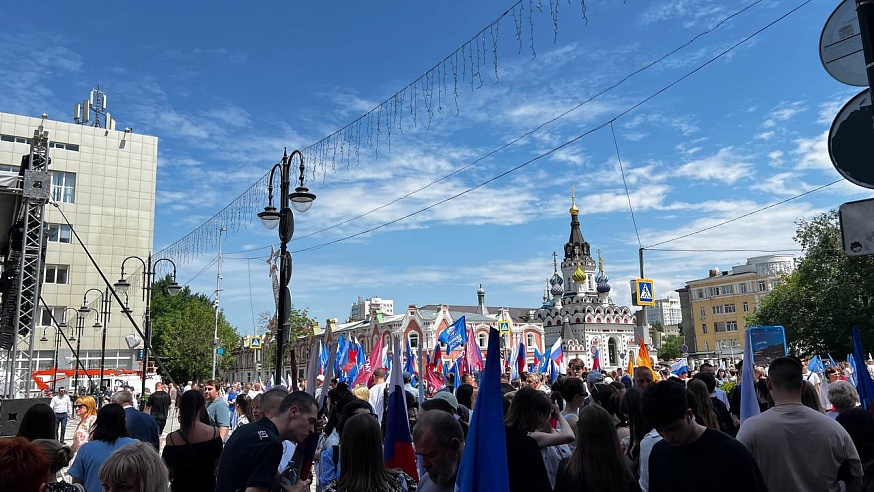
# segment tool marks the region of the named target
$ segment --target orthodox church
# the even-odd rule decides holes
[[[561,336],[565,363],[572,358],[579,357],[591,368],[597,355],[601,368],[610,369],[626,366],[630,354],[636,354],[635,335],[635,318],[630,307],[617,305],[610,296],[611,290],[608,277],[604,269],[600,250],[597,251],[597,265],[591,254],[590,244],[586,242],[580,228],[579,213],[572,188],[572,204],[569,211],[571,217],[569,241],[564,245],[564,255],[559,267],[557,255],[553,253],[553,274],[547,281],[542,307],[535,311],[533,322],[542,323],[546,347],[550,347]]]

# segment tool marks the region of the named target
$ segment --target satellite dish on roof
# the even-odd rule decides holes
[[[821,61],[826,71],[835,79],[848,85],[867,87],[868,81],[858,18],[856,10],[856,0],[844,0],[834,11],[830,16],[823,29],[820,40],[820,53]]]

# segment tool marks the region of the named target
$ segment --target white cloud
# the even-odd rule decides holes
[[[743,156],[736,155],[730,147],[723,147],[716,154],[686,163],[680,166],[674,174],[678,176],[707,181],[712,180],[732,184],[741,179],[751,176],[752,172],[752,164]]]
[[[796,162],[796,169],[812,169],[829,170],[833,168],[828,150],[828,130],[819,135],[811,138],[806,138],[798,139],[794,141],[796,148],[791,152]]]

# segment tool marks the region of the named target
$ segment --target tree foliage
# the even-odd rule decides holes
[[[308,316],[308,309],[297,309],[292,305],[287,325],[285,356],[288,357],[289,345],[300,337],[308,337],[313,335],[313,325],[317,322]],[[273,341],[276,339],[276,314],[271,314],[263,311],[259,316],[259,320],[268,345],[267,350],[266,359],[272,367],[275,359],[275,346]]]
[[[661,360],[665,360],[674,359],[682,357],[682,346],[684,343],[684,338],[676,335],[667,335],[662,338],[662,342],[658,352],[658,355]]]
[[[212,341],[215,328],[215,310],[213,301],[203,293],[193,293],[187,285],[177,296],[170,296],[165,287],[173,280],[169,275],[155,282],[152,292],[152,337],[154,350],[162,357],[162,361],[176,381],[203,381],[210,378],[212,370]],[[239,344],[239,337],[234,327],[230,325],[220,310],[218,321],[218,330],[219,346],[224,348],[224,354],[217,356],[216,374],[218,378],[223,371],[230,367],[232,360],[231,351]]]
[[[871,301],[874,290],[874,257],[848,257],[843,250],[838,215],[834,210],[809,219],[798,219],[795,239],[803,248],[803,255],[794,272],[788,275],[768,296],[764,297],[755,312],[747,317],[747,325],[781,325],[785,327],[787,340],[791,350],[801,355],[832,353],[838,359],[852,352],[851,328],[858,325],[865,350],[874,351],[874,306]]]

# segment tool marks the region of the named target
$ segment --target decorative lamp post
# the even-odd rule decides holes
[[[121,294],[125,294],[131,285],[125,278],[124,268],[127,261],[135,258],[142,264],[144,271],[142,277],[143,300],[145,304],[144,321],[145,326],[142,368],[142,381],[140,399],[144,398],[146,387],[146,372],[148,367],[149,353],[151,346],[151,313],[150,308],[152,285],[155,273],[155,268],[159,263],[164,261],[168,262],[173,266],[172,281],[166,288],[167,292],[172,296],[178,295],[182,288],[176,281],[177,268],[174,262],[167,258],[153,260],[150,252],[146,261],[137,256],[129,256],[122,262],[120,279],[114,284],[114,288]],[[122,308],[127,310],[127,305]]]
[[[81,313],[83,309],[89,310],[93,310],[88,308],[87,297],[92,290],[98,293],[100,305],[100,311],[94,310],[100,317],[93,326],[96,332],[102,330],[101,337],[101,348],[100,371],[98,386],[98,390],[102,396],[98,399],[98,406],[102,407],[103,401],[103,385],[105,366],[106,344],[106,337],[109,321],[110,323],[111,299],[108,290],[102,291],[96,288],[90,288],[84,293],[82,306],[79,310]]]
[[[49,342],[46,335],[47,329],[52,328],[55,332],[55,345],[53,361],[53,368],[52,391],[54,394],[56,391],[57,373],[57,369],[61,337],[63,333],[62,329],[68,325],[62,321],[53,326],[48,326],[44,327],[43,334],[39,342]]]
[[[316,197],[304,185],[305,175],[304,155],[298,150],[294,150],[289,157],[286,149],[283,154],[282,161],[274,165],[270,172],[268,184],[268,204],[263,211],[257,214],[263,225],[268,229],[273,229],[279,226],[280,249],[279,290],[277,304],[276,355],[274,382],[275,386],[281,384],[284,344],[287,336],[286,329],[291,307],[291,296],[288,286],[292,271],[292,258],[286,247],[294,232],[294,215],[289,205],[299,212],[306,212],[311,206]],[[289,195],[291,162],[296,155],[300,160],[298,181],[300,185]],[[280,169],[280,181],[279,212],[273,205],[273,181],[276,169]]]
[[[80,358],[80,352],[82,332],[84,328],[84,317],[87,312],[84,314],[79,310],[75,308],[67,308],[64,312],[64,320],[58,325],[62,329],[70,325],[66,322],[67,314],[70,311],[74,311],[76,319],[76,324],[72,331],[71,335],[67,340],[71,342],[76,341],[75,356],[76,362],[74,372],[74,381],[75,389],[73,393],[74,395],[78,395],[79,389],[79,366],[81,365]]]

